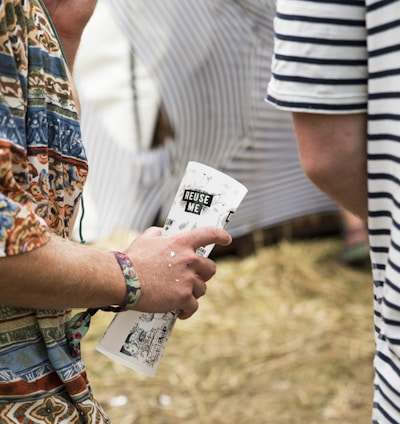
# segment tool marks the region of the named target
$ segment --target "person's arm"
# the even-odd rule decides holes
[[[43,0],[44,3],[50,15],[59,37],[68,62],[70,71],[72,72],[76,54],[84,28],[92,15],[98,0]]]
[[[52,235],[49,242],[44,245],[29,252],[0,258],[0,271],[1,301],[2,305],[43,309],[97,307],[122,304],[126,294],[125,281],[120,267],[113,253],[80,244]],[[212,260],[198,256],[195,252],[198,247],[213,243],[227,245],[232,240],[226,231],[215,227],[194,230],[174,236],[160,236],[160,228],[151,228],[135,240],[125,251],[131,259],[140,281],[142,294],[135,306],[136,310],[147,312],[166,312],[174,310],[182,310],[180,318],[189,318],[198,308],[197,298],[205,294],[205,283],[215,274],[216,266]]]
[[[366,151],[367,143],[366,114],[362,113],[342,115],[333,115],[306,113],[293,113],[293,118],[302,166],[307,175],[319,188],[345,208],[366,221],[368,213],[367,206],[368,193],[367,188],[367,158]]]

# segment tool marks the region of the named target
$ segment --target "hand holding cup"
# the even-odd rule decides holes
[[[156,227],[149,228],[143,234],[133,241],[125,252],[129,255],[140,279],[142,293],[141,297],[135,306],[137,311],[146,312],[169,312],[175,310],[180,310],[179,319],[187,319],[199,308],[197,299],[205,294],[206,288],[205,283],[213,277],[216,271],[216,266],[213,260],[198,255],[196,251],[201,247],[212,244],[227,245],[231,242],[231,237],[226,231],[220,228],[211,226],[196,229],[169,236],[161,236],[161,229]]]

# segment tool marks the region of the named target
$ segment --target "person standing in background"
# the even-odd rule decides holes
[[[279,108],[292,111],[303,168],[313,182],[344,207],[368,222],[374,291],[374,312],[376,341],[374,395],[372,420],[374,424],[400,423],[400,206],[399,202],[400,156],[398,145],[400,137],[400,50],[398,41],[400,28],[400,1],[363,1],[335,2],[295,0],[291,1],[278,0],[275,21],[275,46],[271,80],[268,86],[267,100]]]
[[[228,227],[235,241],[228,247],[213,252],[232,252],[242,256],[253,251],[261,242],[299,235],[317,236],[342,231],[344,241],[340,259],[343,264],[362,264],[368,256],[368,242],[365,224],[344,214],[340,224],[336,205],[311,184],[301,169],[291,117],[288,112],[279,111],[264,102],[264,90],[269,77],[273,42],[272,20],[274,15],[275,0],[242,0],[238,1],[188,0],[183,4],[180,0],[128,1],[100,0],[96,11],[84,33],[74,72],[81,98],[84,105],[82,125],[91,165],[85,198],[85,235],[88,240],[100,242],[124,230],[139,231],[152,223],[163,224],[188,160],[194,160],[208,164],[243,182],[250,191]]]

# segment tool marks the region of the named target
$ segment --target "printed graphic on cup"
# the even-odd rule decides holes
[[[156,314],[131,311],[125,311],[127,312],[117,313],[96,348],[100,352],[130,368],[134,369],[150,376],[154,376],[160,360],[176,319],[177,312],[160,313]]]
[[[211,167],[195,162],[189,162],[179,187],[175,196],[163,229],[163,235],[173,235],[180,232],[211,225],[224,228],[227,224],[247,193],[247,188],[231,177]],[[154,376],[174,325],[177,318],[177,312],[161,313],[152,314],[133,311],[126,311],[116,315],[97,346],[97,350],[127,366],[150,376]],[[197,254],[206,258],[215,245],[209,245],[197,249]]]

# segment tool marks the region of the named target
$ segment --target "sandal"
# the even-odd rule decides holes
[[[369,264],[370,260],[370,253],[369,244],[366,242],[361,242],[352,245],[348,245],[343,248],[340,254],[340,262],[347,265],[352,266],[365,266]]]

